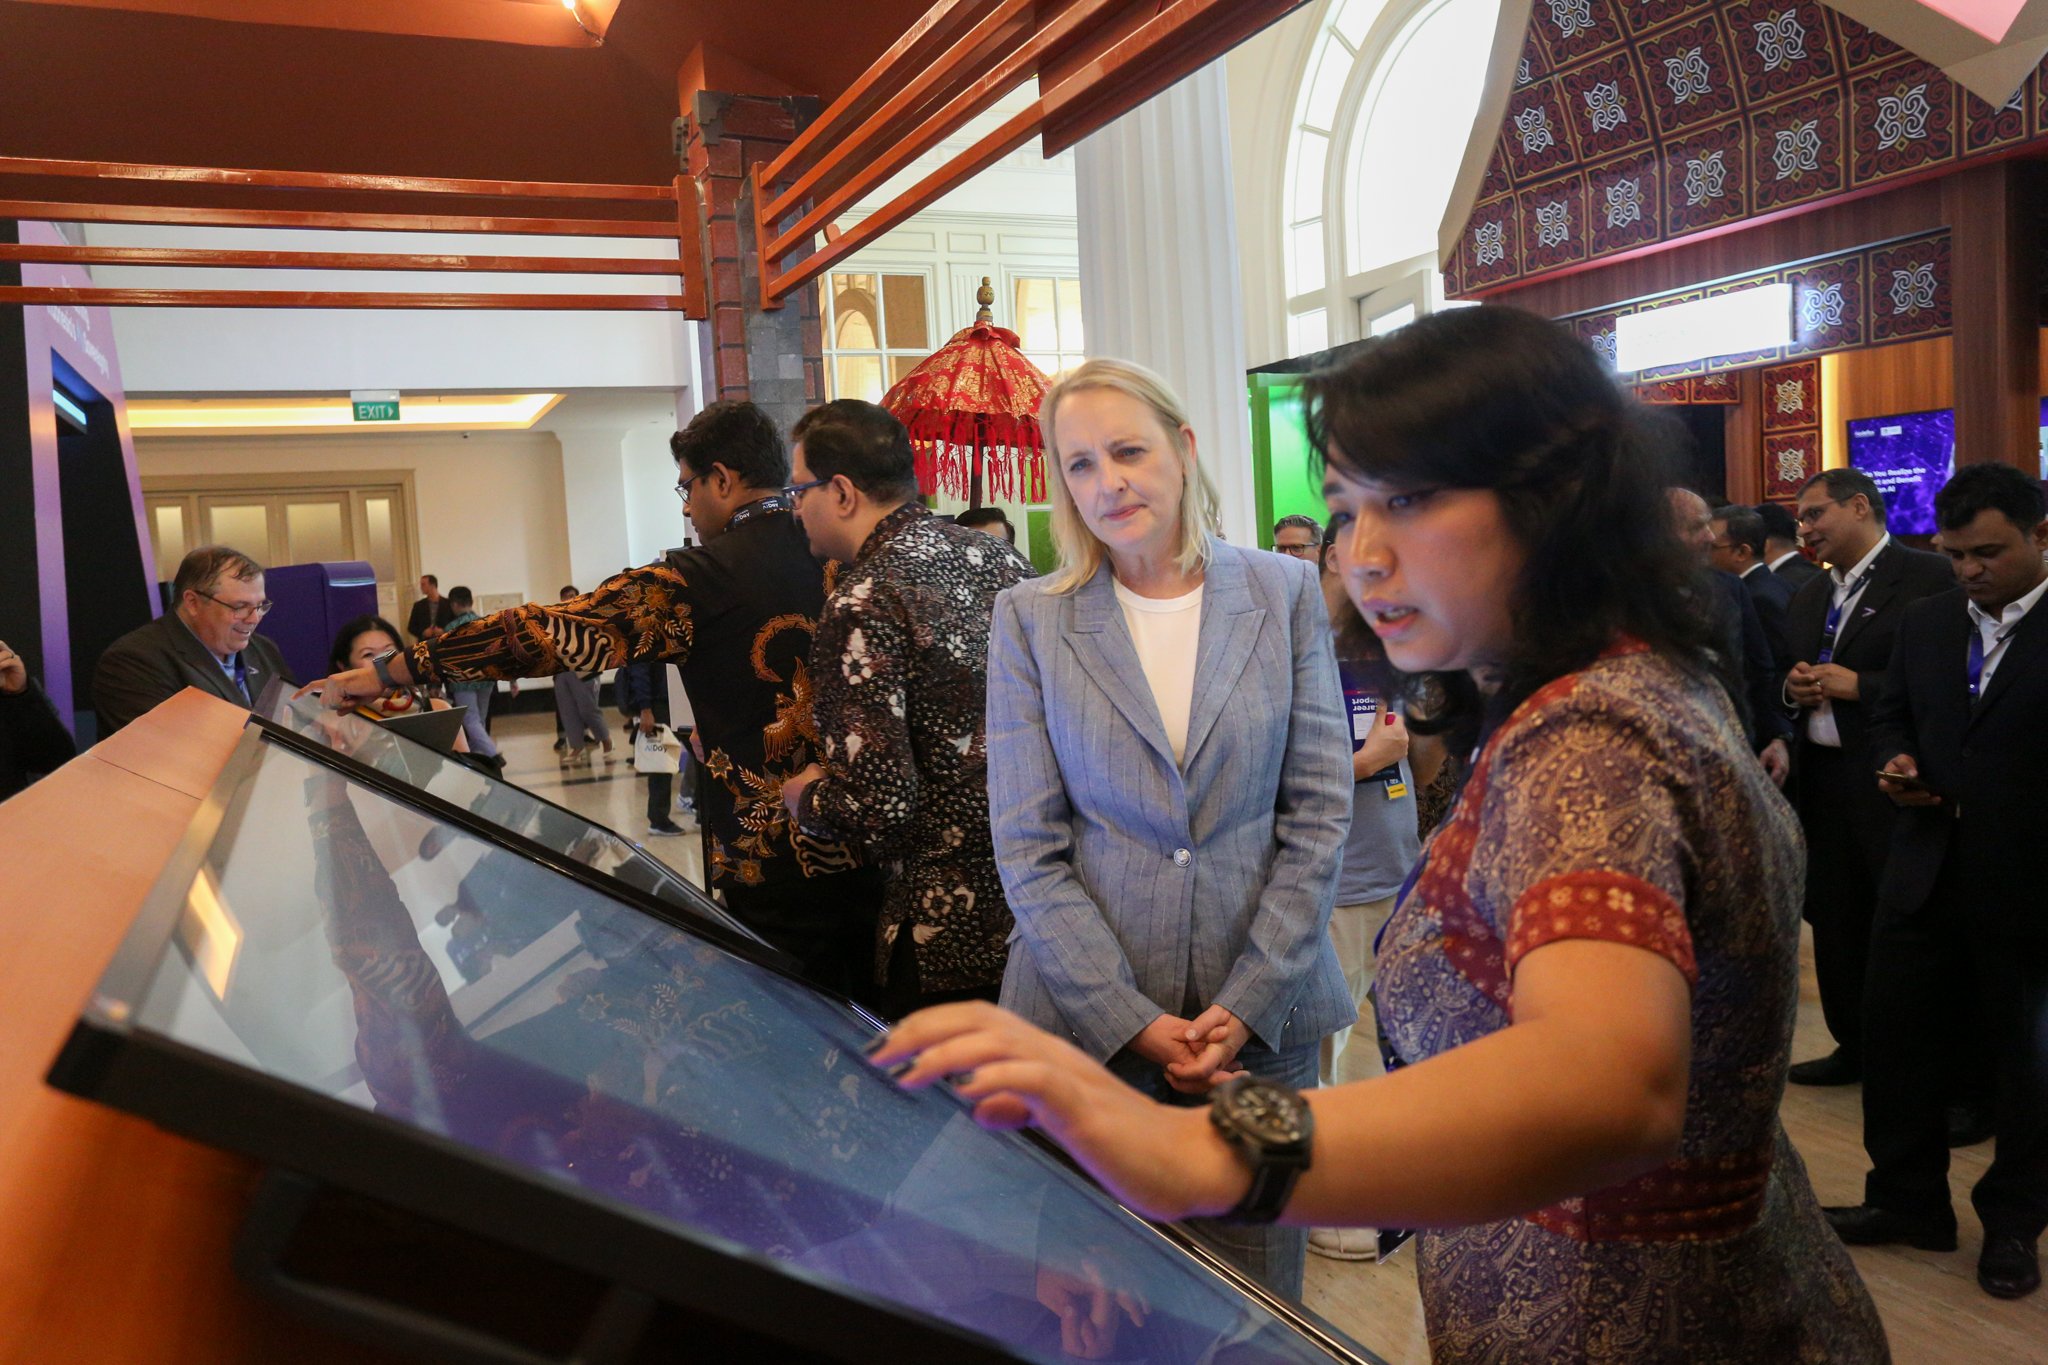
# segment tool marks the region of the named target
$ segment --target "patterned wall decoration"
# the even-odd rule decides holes
[[[1635,395],[1639,401],[1653,405],[1734,405],[1740,402],[1739,388],[1732,373],[1664,381],[1636,386]]]
[[[1994,108],[1888,40],[1815,0],[1546,0],[1533,6],[1515,89],[1475,207],[1445,268],[1447,292],[1461,297],[1768,213],[1809,208],[1838,197],[2048,137],[2048,62],[2002,107]]]
[[[1760,376],[1763,437],[1763,485],[1767,499],[1794,498],[1805,481],[1821,469],[1821,429],[1823,424],[1819,361],[1810,359],[1764,368]]]
[[[1793,344],[1782,348],[1643,372],[1636,377],[1643,386],[1696,376],[1705,378],[1756,365],[1770,365],[1825,353],[1950,334],[1952,327],[1950,236],[1945,230],[1799,263],[1568,318],[1567,322],[1612,364],[1616,358],[1615,325],[1620,316],[1778,281],[1792,284]],[[1690,397],[1684,401],[1723,401]]]

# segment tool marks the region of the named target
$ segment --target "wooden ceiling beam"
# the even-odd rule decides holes
[[[267,188],[456,195],[475,197],[662,202],[673,199],[674,189],[664,185],[590,184],[218,168],[0,156],[0,175]]]
[[[528,218],[512,217],[171,207],[0,199],[0,219],[26,219],[35,221],[193,226],[227,226],[284,229],[313,229],[674,239],[677,225],[671,221],[579,218]]]
[[[0,286],[0,305],[72,305],[84,307],[288,308],[503,311],[684,311],[681,295],[428,293],[392,292],[228,290],[209,291],[149,288]]]
[[[656,276],[675,276],[679,269],[675,258],[585,257],[258,251],[216,249],[15,244],[0,244],[0,261],[21,263],[216,268],[271,268],[350,271],[398,271]]]

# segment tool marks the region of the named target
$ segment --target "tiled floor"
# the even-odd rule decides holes
[[[1951,1179],[1962,1230],[1962,1250],[1946,1255],[1895,1248],[1859,1249],[1854,1256],[1885,1320],[1897,1365],[1967,1362],[1971,1365],[2048,1365],[2048,1291],[2019,1302],[1994,1301],[1976,1287],[1973,1270],[1982,1235],[1968,1201],[1968,1187],[1985,1169],[1991,1150],[1988,1144],[1957,1153]],[[554,726],[546,714],[505,717],[494,728],[508,758],[507,777],[638,842],[677,871],[701,883],[703,859],[695,822],[679,813],[687,836],[648,838],[644,780],[633,773],[622,730],[615,739],[618,757],[564,768],[552,750]],[[1309,1258],[1306,1299],[1308,1306],[1395,1365],[1427,1361],[1427,1352],[1415,1279],[1413,1248],[1407,1248],[1386,1265]],[[1859,1199],[1865,1163],[1860,1140],[1860,1093],[1855,1087],[1820,1090],[1791,1087],[1782,1114],[1823,1203],[1853,1203]],[[1794,1046],[1794,1057],[1803,1059],[1829,1050],[1813,984],[1809,947],[1803,967],[1803,998]]]

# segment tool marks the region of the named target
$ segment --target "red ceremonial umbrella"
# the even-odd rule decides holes
[[[1018,334],[994,325],[989,307],[994,296],[985,277],[976,299],[981,305],[975,324],[959,332],[889,389],[881,404],[907,426],[914,451],[920,492],[929,495],[942,491],[969,499],[970,506],[981,506],[984,484],[998,496],[1036,501],[1044,497],[1043,445],[1036,414],[1050,380],[1018,350]]]

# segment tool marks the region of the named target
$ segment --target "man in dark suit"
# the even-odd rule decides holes
[[[1781,673],[1758,614],[1738,578],[1713,565],[1713,516],[1703,496],[1688,488],[1667,489],[1667,498],[1680,538],[1697,553],[1715,596],[1715,619],[1722,653],[1728,658],[1731,676],[1738,689],[1734,695],[1748,743],[1774,782],[1782,787],[1788,775],[1791,727],[1776,694]]]
[[[418,582],[423,596],[411,605],[406,632],[415,644],[440,635],[450,624],[457,612],[453,604],[440,593],[437,576],[424,573]]]
[[[1764,535],[1762,518],[1750,507],[1731,505],[1714,510],[1711,522],[1710,562],[1715,569],[1734,575],[1748,592],[1770,649],[1775,672],[1782,677],[1794,663],[1785,634],[1785,616],[1794,591],[1793,583],[1771,571],[1763,561]]]
[[[1862,1078],[1862,993],[1876,893],[1894,821],[1892,805],[1877,791],[1867,732],[1867,713],[1889,663],[1900,617],[1908,604],[1955,586],[1946,558],[1899,544],[1887,534],[1883,496],[1869,476],[1852,468],[1835,468],[1814,477],[1800,491],[1797,515],[1808,545],[1831,569],[1798,589],[1787,611],[1786,636],[1794,662],[1782,686],[1784,701],[1796,711],[1798,808],[1809,846],[1805,914],[1813,929],[1815,966],[1823,1014],[1838,1047],[1832,1054],[1792,1066],[1794,1084],[1853,1084]]]
[[[1823,576],[1824,571],[1801,553],[1798,525],[1792,513],[1779,504],[1766,502],[1753,508],[1763,524],[1762,556],[1767,570],[1787,583],[1794,594],[1810,580]]]
[[[241,706],[252,706],[272,680],[293,681],[275,644],[254,632],[272,605],[264,595],[264,568],[250,557],[224,545],[196,548],[183,559],[174,578],[171,611],[123,636],[105,649],[94,671],[92,694],[102,736],[110,734],[190,685]]]
[[[1986,1234],[1977,1276],[1988,1294],[2015,1299],[2039,1287],[2037,1244],[2048,1217],[2048,910],[2026,851],[2048,823],[2048,612],[2037,609],[2048,588],[2048,527],[2040,485],[2012,466],[1979,464],[1961,469],[1935,499],[1941,546],[1953,563],[1960,587],[1913,604],[1903,614],[1892,664],[1869,724],[1871,755],[1890,774],[1880,786],[1901,809],[1883,879],[1865,999],[1865,1145],[1873,1161],[1863,1205],[1826,1210],[1844,1240],[1856,1244],[1901,1242],[1936,1251],[1956,1248],[1956,1221],[1950,1205],[1945,1105],[1956,1063],[1950,1029],[1983,1004],[1995,1066],[1995,1159],[1971,1195]]]

